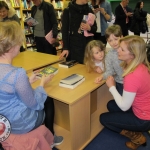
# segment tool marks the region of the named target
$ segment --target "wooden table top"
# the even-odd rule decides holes
[[[14,58],[12,65],[17,67],[21,67],[25,69],[27,73],[32,72],[32,70],[33,70],[37,68],[43,67],[43,66],[54,63],[61,61],[59,58],[59,56],[52,55],[43,53],[28,51],[24,51],[26,52],[21,52],[18,56]]]
[[[52,81],[49,83],[44,87],[48,95],[53,98],[58,100],[67,104],[72,104],[78,100],[96,89],[100,86],[106,82],[104,81],[102,81],[101,84],[98,84],[94,83],[95,78],[101,75],[95,72],[88,73],[86,70],[85,65],[78,64],[70,68],[63,68],[58,66],[58,64],[55,64],[51,66],[53,66],[59,69],[57,74],[53,77]],[[62,87],[59,86],[59,81],[64,78],[72,74],[75,73],[85,76],[85,81],[84,81],[74,89],[70,89]],[[32,85],[34,89],[36,87],[39,85],[40,81],[37,81]]]

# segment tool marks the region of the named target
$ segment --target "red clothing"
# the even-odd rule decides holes
[[[128,92],[136,93],[136,95],[132,105],[132,109],[135,115],[139,118],[145,120],[150,120],[150,74],[146,66],[142,64],[141,64],[133,71],[135,72],[128,74],[130,75],[125,76],[124,81],[124,90]]]

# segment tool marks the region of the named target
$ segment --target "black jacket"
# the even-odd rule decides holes
[[[89,8],[88,4],[80,5],[78,5],[74,2],[70,3],[69,3],[69,8],[66,8],[63,13],[62,20],[62,34],[63,46],[63,50],[69,50],[70,55],[71,59],[74,59],[81,63],[83,63],[84,53],[86,44],[90,41],[94,39],[93,38],[92,36],[88,37],[85,37],[83,33],[81,34],[78,33],[78,30],[82,21],[83,17],[83,15],[88,15],[88,13],[93,13],[92,9],[90,8]],[[89,32],[94,34],[96,32],[97,28],[96,22],[93,22],[95,23],[91,26],[91,31]]]
[[[143,9],[139,10],[141,9],[135,9],[134,12],[132,23],[130,29],[132,32],[139,33],[141,32],[144,33],[147,31],[148,31],[148,26],[147,28],[146,20],[147,12],[142,10]]]
[[[47,2],[43,1],[40,6],[39,9],[43,10],[44,25],[45,35],[52,30],[53,32],[53,37],[56,38],[58,33],[57,27],[58,27],[57,19],[56,16],[53,5]],[[31,15],[34,19],[35,14],[37,10],[37,6],[33,6],[31,10]]]

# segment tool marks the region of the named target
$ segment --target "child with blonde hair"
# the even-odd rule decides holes
[[[101,41],[97,40],[93,40],[91,41],[86,45],[84,59],[84,63],[86,66],[88,72],[90,72],[94,70],[95,71],[99,73],[105,72],[104,71],[105,67],[104,66],[105,48],[105,46]]]

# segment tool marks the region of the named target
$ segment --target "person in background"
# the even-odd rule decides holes
[[[105,30],[107,29],[108,25],[107,21],[111,21],[112,19],[112,12],[110,2],[109,2],[105,0],[92,0],[92,2],[93,10],[96,16],[97,28],[97,30],[95,34],[94,33],[94,38],[95,40],[99,40],[101,41],[106,45],[107,42],[105,36]]]
[[[109,88],[109,90],[113,96],[114,100],[109,101],[107,105],[109,112],[104,113],[100,115],[100,121],[103,126],[109,129],[127,137],[131,140],[126,142],[126,146],[132,150],[136,150],[140,145],[144,145],[146,142],[146,137],[141,132],[147,132],[150,128],[150,65],[147,59],[146,54],[146,45],[144,41],[141,37],[133,35],[134,36],[127,36],[121,39],[120,40],[120,46],[118,50],[117,49],[118,55],[118,59],[122,60],[122,66],[124,71],[122,76],[124,77],[124,81],[123,96],[120,95],[116,89],[115,84],[115,79],[111,76],[107,78],[106,83]]]
[[[20,25],[20,20],[16,14],[16,13],[13,7],[8,7],[7,3],[4,1],[0,1],[0,22],[9,21],[7,20],[14,21],[15,21],[19,23]]]
[[[122,75],[123,71],[120,65],[121,61],[121,60],[118,59],[117,49],[119,48],[119,41],[122,36],[122,32],[120,26],[118,25],[111,25],[113,26],[109,26],[106,30],[105,34],[107,41],[110,45],[112,47],[111,51],[110,49],[106,55],[105,60],[105,72],[95,79],[95,83],[99,84],[102,80],[102,79],[106,79],[110,76],[114,76],[116,83],[116,88],[121,95],[122,95],[123,89],[123,80]]]
[[[77,1],[70,2],[68,6],[68,8],[64,9],[63,15],[62,18],[62,36],[63,46],[63,50],[60,56],[60,58],[65,57],[63,56],[67,57],[67,60],[75,60],[80,63],[83,64],[84,58],[85,49],[86,45],[89,41],[93,40],[93,36],[87,36],[89,37],[84,36],[84,31],[85,29],[88,33],[92,33],[94,34],[96,32],[97,28],[96,22],[94,22],[94,24],[90,26],[86,21],[82,22],[84,16],[89,14],[90,13],[94,14],[92,10],[88,5],[88,0],[75,0]]]
[[[129,9],[127,9],[127,6],[129,2],[129,0],[122,0],[120,4],[116,7],[115,12],[115,20],[114,24],[120,25],[120,28],[121,26],[123,36],[127,36],[129,34],[128,31],[128,27],[129,21],[130,19],[128,18],[133,16],[133,13],[132,12],[128,12]]]
[[[147,18],[146,19],[147,15],[147,12],[145,11],[143,11],[143,7],[144,5],[143,1],[138,1],[140,2],[137,2],[136,6],[135,6],[133,18],[132,23],[130,29],[133,33],[134,31],[134,35],[139,35],[140,37],[140,32],[144,33],[149,30],[148,29],[146,22]]]
[[[101,41],[97,40],[93,40],[91,41],[87,44],[87,45],[85,49],[84,62],[84,63],[86,66],[88,72],[95,71],[99,73],[103,73],[105,69],[104,61],[105,55],[105,46]]]
[[[33,25],[33,30],[36,44],[37,52],[39,52],[56,55],[56,48],[51,45],[55,43],[58,32],[57,28],[58,26],[57,20],[53,5],[49,3],[44,1],[45,0],[33,0],[31,1],[35,4],[34,5],[31,9],[31,15],[34,19],[38,21],[38,24],[34,26]],[[53,35],[52,44],[49,43],[45,38],[45,36],[52,30]],[[32,24],[31,22],[27,22],[28,25],[31,26],[32,26]]]
[[[8,118],[11,124],[11,133],[16,134],[21,134],[29,132],[40,126],[43,122],[47,128],[53,133],[53,126],[54,122],[52,122],[54,114],[52,116],[51,112],[54,111],[54,107],[51,103],[53,102],[50,97],[47,97],[47,94],[44,89],[45,84],[51,81],[53,75],[47,76],[43,76],[39,85],[36,89],[32,89],[31,84],[37,80],[36,75],[37,74],[33,74],[30,78],[27,77],[26,72],[23,68],[19,68],[12,66],[12,62],[15,57],[19,54],[19,50],[22,43],[25,37],[23,31],[18,23],[14,21],[0,22],[0,70],[2,70],[0,77],[0,107],[0,114],[1,114]],[[54,134],[54,141],[53,146],[57,145],[62,143],[63,139],[62,137],[58,137]]]
[[[11,21],[15,21],[19,23],[20,25],[20,20],[16,14],[16,13],[13,7],[9,7],[5,1],[0,1],[0,22]],[[24,49],[22,45],[20,48],[20,52],[24,51]]]

